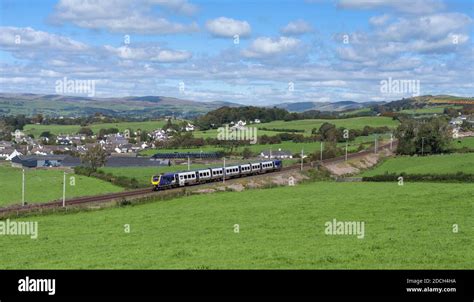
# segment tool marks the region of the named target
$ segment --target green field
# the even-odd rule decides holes
[[[234,148],[234,151],[238,152],[242,152],[245,148],[249,148],[252,152],[259,154],[263,151],[272,149],[274,151],[278,150],[289,151],[293,154],[301,153],[302,148],[306,154],[308,154],[320,151],[321,143],[317,142],[295,143],[291,141],[283,141],[282,143],[276,144],[252,144],[242,147]],[[163,149],[148,149],[139,153],[142,155],[147,156],[151,156],[158,153],[189,152],[214,152],[223,151],[225,149],[211,146],[203,146],[205,147],[187,148]],[[360,144],[369,144],[375,141],[375,135],[371,135],[369,136],[362,136],[358,137],[354,140],[349,142],[348,147],[349,152],[357,151]],[[378,134],[377,139],[387,140],[390,138],[390,134]],[[345,149],[345,143],[339,143],[338,146]]]
[[[218,138],[218,129],[209,129],[211,130],[201,131],[197,131],[193,132],[194,137],[199,138]],[[282,132],[262,130],[258,129],[256,135],[257,133],[257,137],[264,135],[270,136],[274,136]],[[252,127],[252,124],[248,126]]]
[[[411,183],[402,187],[394,183],[335,183],[317,182],[297,186],[239,192],[226,192],[207,195],[197,195],[161,202],[89,212],[25,217],[19,221],[38,221],[38,240],[24,236],[0,236],[0,269],[161,269],[168,268],[191,269],[396,269],[472,269],[474,261],[472,212],[474,196],[474,184],[443,184]],[[325,235],[325,223],[331,220],[364,222],[364,239],[359,239],[354,235]],[[123,231],[126,224],[130,225],[130,234]],[[458,224],[459,232],[453,233],[453,224]],[[239,233],[234,232],[235,224],[239,224]]]
[[[128,129],[136,130],[139,129],[149,131],[162,128],[166,122],[165,120],[159,120],[155,121],[133,122],[107,123],[99,123],[88,125],[87,127],[92,129],[95,135],[102,129],[113,128],[118,128],[120,132]],[[49,131],[54,134],[76,134],[82,126],[76,125],[43,125],[29,124],[24,126],[24,130],[26,134],[33,134],[36,138],[40,136],[41,133],[45,131]]]
[[[474,150],[474,137],[467,137],[465,138],[453,140],[452,145],[453,148],[456,149],[466,148]]]
[[[442,106],[431,106],[419,109],[407,109],[399,111],[400,113],[404,113],[413,115],[418,114],[443,114],[445,108],[460,109],[463,107],[461,106],[446,105]]]
[[[49,170],[25,169],[25,201],[29,203],[43,202],[62,199],[63,189],[62,183],[63,179],[63,172],[58,170]],[[69,174],[67,179],[66,198],[81,196],[89,196],[112,192],[118,192],[124,189],[98,179],[74,174]],[[14,168],[4,165],[0,165],[0,206],[12,204],[21,203],[22,193],[22,170],[18,168]],[[69,177],[75,177],[75,185],[71,187]]]
[[[441,174],[463,172],[469,174],[474,174],[474,153],[467,153],[465,154],[430,155],[432,156],[417,157],[403,156],[388,159],[376,167],[363,173],[362,176],[371,176],[395,173],[398,174],[402,173],[411,174]]]
[[[289,122],[281,121],[277,121],[266,123],[258,124],[257,126],[258,128],[279,129],[286,129],[305,130],[305,134],[310,134],[313,128],[319,129],[322,124],[326,122],[336,125],[338,127],[342,127],[348,129],[362,129],[366,126],[375,127],[379,127],[386,126],[392,128],[398,127],[399,122],[392,119],[388,117],[355,117],[357,118],[337,119],[311,119],[305,120],[287,121]]]
[[[366,113],[371,112],[371,109],[367,107],[365,108],[357,109],[340,113],[340,116],[347,116],[354,115],[362,113]]]

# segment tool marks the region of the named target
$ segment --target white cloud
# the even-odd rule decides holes
[[[313,31],[313,29],[311,25],[305,21],[300,19],[300,20],[293,21],[289,23],[279,31],[284,35],[299,35],[311,32]]]
[[[396,22],[391,24],[378,32],[381,38],[388,40],[399,41],[407,41],[413,39],[417,39],[432,40],[446,37],[448,34],[465,29],[472,23],[472,19],[467,15],[459,13],[444,13],[412,18],[401,18]]]
[[[380,26],[386,24],[387,22],[390,18],[390,16],[386,14],[383,15],[371,17],[369,20],[369,23],[374,26]]]
[[[125,60],[153,61],[167,63],[178,62],[182,62],[187,60],[191,58],[192,54],[190,52],[186,51],[173,50],[163,49],[154,46],[146,48],[144,47],[141,48],[135,47],[122,46],[117,48],[107,45],[103,47],[109,52],[112,53],[118,57]]]
[[[170,21],[162,17],[156,18],[149,13],[154,5],[160,5],[168,9],[181,13],[190,14],[194,12],[197,8],[186,1],[182,0],[174,0],[170,1],[158,0],[140,0],[136,1],[120,0],[107,0],[101,1],[79,0],[61,0],[56,6],[55,12],[52,16],[52,20],[58,23],[71,22],[80,27],[91,29],[106,29],[112,32],[125,33],[156,34],[167,34],[191,32],[197,31],[199,28],[195,22],[188,24],[183,24]]]
[[[392,9],[396,11],[409,14],[424,14],[436,12],[441,10],[445,7],[441,0],[339,0],[337,4],[339,7],[349,9],[372,9],[385,8]]]
[[[32,57],[36,54],[44,54],[44,52],[80,53],[86,52],[90,49],[86,44],[76,41],[67,37],[36,30],[30,27],[26,27],[22,28],[18,27],[0,27],[0,48],[6,50],[10,51],[15,55],[21,57]]]
[[[260,37],[255,39],[247,49],[242,52],[245,57],[252,58],[260,58],[289,53],[295,50],[300,46],[301,42],[300,40],[290,37],[279,37],[278,39],[274,39],[267,37]]]
[[[243,21],[237,20],[231,18],[223,17],[219,17],[219,18],[207,21],[206,26],[207,30],[213,35],[217,37],[225,37],[229,38],[235,35],[239,35],[241,37],[246,37],[250,35],[251,31],[251,27],[247,21]]]

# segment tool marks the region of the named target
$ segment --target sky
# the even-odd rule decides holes
[[[474,31],[474,2],[469,0],[268,0],[218,0],[210,1],[188,0],[41,0],[0,0],[0,92],[57,94],[58,81],[93,81],[95,97],[112,97],[158,95],[198,101],[221,101],[260,106],[294,102],[389,101],[420,94],[474,96],[474,45],[472,39]],[[79,90],[71,90],[67,95],[87,96]]]

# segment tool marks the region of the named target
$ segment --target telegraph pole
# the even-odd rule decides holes
[[[188,171],[190,171],[190,158],[188,155]]]
[[[22,169],[22,206],[26,205],[25,204],[25,171],[26,170]]]
[[[320,150],[320,161],[324,160],[323,159],[323,141],[321,141]]]
[[[61,206],[65,207],[66,191],[66,173],[64,170],[63,179],[63,205]]]
[[[375,134],[375,138],[374,151],[376,155],[377,153],[377,134]]]
[[[345,161],[349,160],[348,159],[348,142],[346,138],[345,156]]]
[[[303,171],[303,163],[304,151],[302,148],[301,153],[301,171]]]
[[[394,149],[393,148],[393,135],[391,132],[390,143],[390,150]]]
[[[225,174],[226,169],[225,166],[226,168],[225,158],[224,156],[223,161],[223,182],[225,185],[225,178],[226,172]]]
[[[424,137],[422,137],[422,157],[424,154]]]

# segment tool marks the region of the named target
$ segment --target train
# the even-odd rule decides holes
[[[220,167],[201,169],[190,171],[163,173],[159,175],[153,175],[151,178],[151,182],[154,191],[199,184],[216,181],[222,181],[224,178],[229,179],[267,173],[281,170],[283,165],[281,160],[269,160],[271,161],[251,162],[242,164],[223,167]]]

